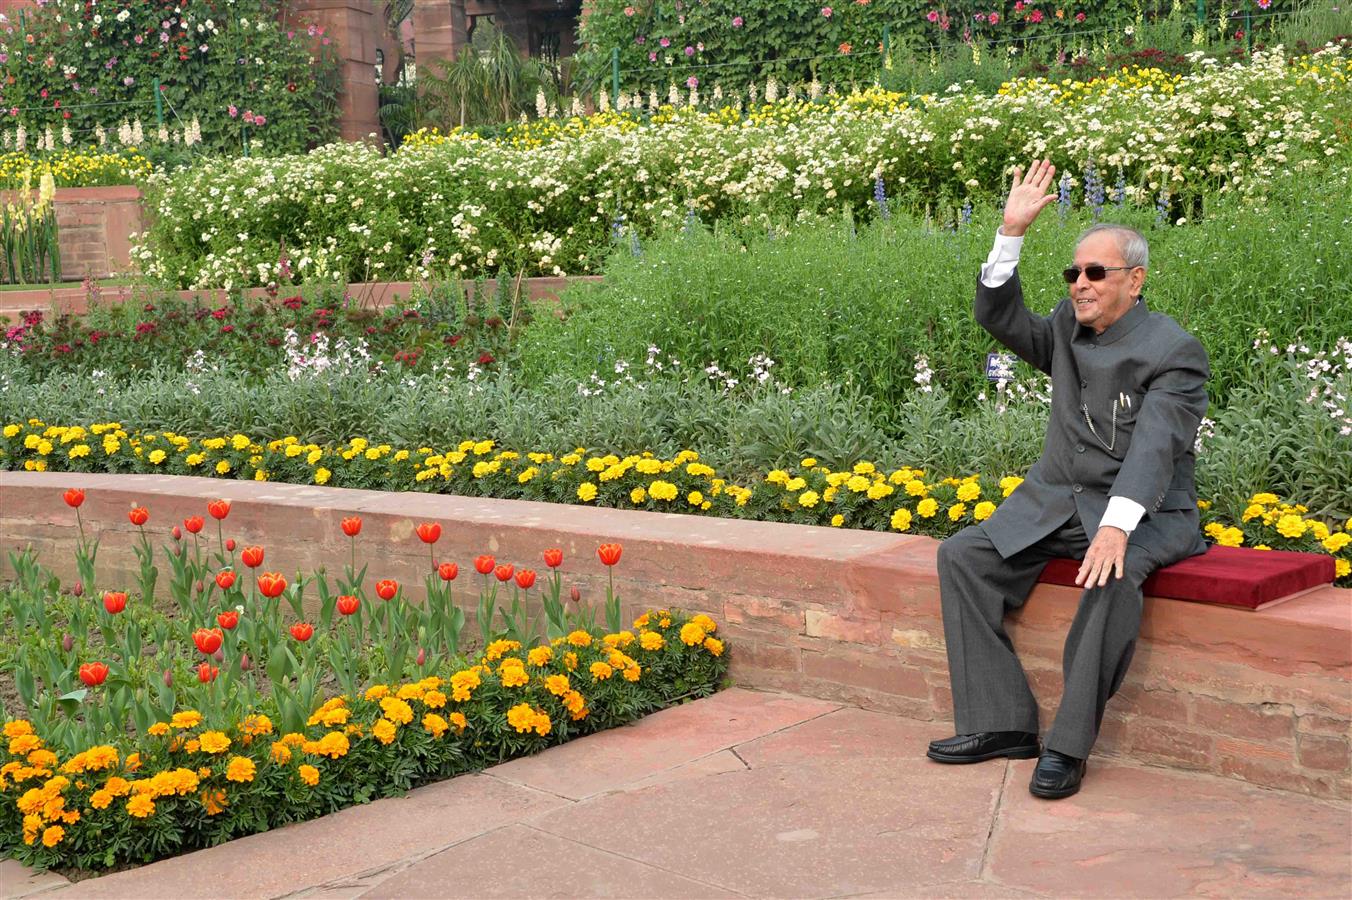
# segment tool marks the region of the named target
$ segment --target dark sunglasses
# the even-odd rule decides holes
[[[1090,281],[1100,281],[1104,279],[1108,271],[1130,270],[1137,267],[1131,266],[1123,266],[1111,267],[1100,265],[1090,265],[1082,269],[1073,265],[1063,270],[1063,277],[1068,284],[1076,283],[1082,271]]]

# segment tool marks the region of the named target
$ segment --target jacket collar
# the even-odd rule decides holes
[[[1102,345],[1114,343],[1128,334],[1148,318],[1150,312],[1142,295],[1122,317],[1107,328],[1101,333],[1096,335],[1091,328],[1084,326],[1077,326],[1078,335],[1081,340]]]

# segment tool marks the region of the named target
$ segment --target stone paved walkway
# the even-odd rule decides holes
[[[949,767],[923,757],[927,740],[946,735],[944,726],[791,695],[733,689],[539,754],[320,819],[73,886],[54,875],[32,876],[9,860],[0,865],[0,895],[8,897],[195,898],[674,897],[1347,897],[1352,895],[1352,806],[1248,786],[1234,780],[1091,758],[1085,789],[1071,799],[1047,803],[1028,795],[1033,760]]]

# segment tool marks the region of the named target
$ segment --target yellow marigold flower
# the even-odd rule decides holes
[[[386,719],[397,724],[409,724],[413,718],[413,711],[406,701],[393,697],[387,697],[380,700],[380,705]]]
[[[910,496],[927,497],[928,489],[924,482],[918,479],[913,479],[905,483],[905,491]]]
[[[458,732],[463,732],[467,726],[468,722],[466,717],[462,712],[451,712],[447,717],[448,723],[456,727]]]
[[[790,477],[785,470],[775,469],[766,474],[765,481],[771,484],[784,484],[788,482]]]
[[[27,720],[21,719],[7,721],[3,727],[4,736],[11,739],[25,735],[30,735],[34,733],[34,729],[31,723]]]
[[[231,746],[231,741],[224,733],[217,731],[208,731],[201,734],[200,739],[200,747],[203,752],[214,754],[224,753]]]
[[[447,697],[443,692],[434,690],[429,690],[423,696],[422,701],[427,708],[436,709],[442,708],[446,705]]]
[[[714,656],[717,657],[722,655],[724,648],[724,643],[713,637],[706,637],[703,643],[704,648]]]
[[[1209,509],[1212,505],[1210,501],[1199,499],[1197,503],[1199,509],[1204,510]]]
[[[106,789],[98,789],[90,797],[90,803],[93,808],[99,810],[105,809],[110,805],[114,795]]]
[[[682,642],[689,646],[693,646],[702,643],[706,635],[704,629],[697,623],[691,621],[682,626],[680,633],[680,638]]]
[[[535,711],[528,703],[521,703],[508,710],[507,715],[508,723],[520,733],[531,730],[534,725]]]
[[[372,735],[384,745],[388,745],[394,741],[396,734],[396,727],[392,722],[384,718],[380,718],[374,725],[372,729]]]
[[[42,742],[35,734],[24,734],[11,739],[8,746],[8,752],[14,756],[22,756],[32,751],[42,747]]]
[[[320,777],[319,771],[315,766],[307,764],[303,764],[298,767],[298,774],[304,784],[312,787],[318,784]]]
[[[388,686],[383,684],[376,684],[368,688],[363,697],[368,701],[375,701],[387,696],[389,692]]]
[[[1329,535],[1321,541],[1321,545],[1331,554],[1339,552],[1345,547],[1352,543],[1352,534],[1345,532],[1339,532]]]
[[[844,516],[841,514],[835,514],[830,521],[830,525],[833,527],[841,527],[844,522]]]
[[[271,745],[270,752],[271,758],[275,763],[284,765],[290,761],[292,757],[291,749],[281,742],[276,742]]]
[[[711,617],[703,613],[699,613],[692,617],[690,621],[700,627],[708,633],[714,633],[717,629],[717,624]]]
[[[577,493],[578,498],[585,502],[590,502],[596,498],[598,489],[596,484],[589,482],[585,482],[578,486]]]
[[[806,508],[811,508],[816,506],[820,500],[820,496],[817,492],[809,490],[799,495],[798,500],[799,505]]]
[[[700,506],[704,501],[704,495],[698,490],[692,491],[687,495],[687,502],[693,506]]]
[[[648,492],[651,497],[656,500],[669,501],[674,500],[678,494],[678,490],[674,484],[660,480],[656,480],[648,487]]]
[[[589,670],[593,680],[606,680],[613,674],[613,670],[611,666],[604,662],[597,661],[592,663]]]
[[[579,664],[579,659],[576,653],[570,651],[566,653],[563,658],[565,666],[570,671],[575,671]]]
[[[1320,521],[1309,521],[1309,528],[1310,532],[1315,539],[1322,542],[1330,536],[1330,530],[1326,524]]]
[[[956,496],[958,500],[965,502],[971,501],[977,499],[980,495],[980,487],[978,483],[972,482],[966,482],[957,488]]]
[[[260,714],[254,714],[246,717],[241,723],[241,730],[245,735],[256,736],[271,734],[273,731],[273,726],[271,721],[266,715]]]
[[[201,792],[200,797],[207,814],[211,816],[218,815],[228,807],[226,792],[222,789],[213,790],[209,788]]]
[[[1348,576],[1352,571],[1352,562],[1338,558],[1335,562],[1335,573],[1337,578],[1342,578]]]
[[[153,799],[149,796],[145,794],[139,794],[130,798],[126,805],[126,809],[129,815],[139,818],[146,818],[155,813],[155,805]]]
[[[631,489],[630,498],[631,503],[636,505],[644,503],[647,498],[647,492],[642,486]]]
[[[908,530],[912,523],[912,514],[910,510],[905,507],[899,507],[894,512],[891,517],[890,523],[892,528],[899,531],[904,531]]]
[[[983,501],[975,506],[973,513],[973,519],[978,522],[983,521],[991,516],[994,512],[996,508],[995,503],[988,501]]]
[[[559,674],[546,677],[545,682],[546,689],[552,694],[559,696],[565,695],[571,688],[570,681],[567,675],[563,674]]]
[[[113,776],[108,779],[103,788],[114,797],[118,797],[123,796],[130,792],[130,782],[119,776]]]
[[[1307,529],[1307,523],[1301,516],[1293,514],[1281,515],[1276,527],[1279,533],[1288,538],[1294,539],[1303,536]]]
[[[1007,476],[999,480],[999,486],[1002,492],[1002,496],[1007,498],[1023,482],[1023,478],[1016,476]]]
[[[1265,492],[1254,494],[1250,499],[1249,504],[1270,505],[1274,505],[1280,502],[1278,497],[1275,494]]]
[[[862,493],[868,490],[872,483],[871,480],[861,475],[852,475],[844,481],[845,487],[852,492],[857,493]]]
[[[552,722],[548,714],[542,711],[538,711],[532,719],[532,726],[538,735],[543,736],[548,735],[552,728]]]
[[[1243,544],[1244,537],[1243,533],[1239,528],[1231,526],[1227,528],[1222,529],[1216,538],[1216,542],[1222,546],[1233,547],[1237,547]]]
[[[533,648],[528,652],[527,657],[530,664],[537,667],[542,667],[548,664],[553,658],[553,652],[551,648],[542,646]]]
[[[662,635],[653,631],[643,631],[640,636],[640,645],[644,650],[653,651],[659,650],[664,646],[665,641]]]
[[[58,825],[53,825],[48,827],[43,831],[42,838],[42,842],[44,846],[49,848],[53,847],[63,839],[65,834],[64,828]]]
[[[950,520],[956,522],[966,513],[966,507],[964,503],[958,503],[949,507],[948,512],[948,516]]]
[[[864,461],[854,464],[852,471],[854,475],[869,475],[876,472],[876,467],[872,462]]]
[[[325,485],[330,479],[332,474],[329,469],[321,467],[316,470],[314,474],[314,482],[318,485]]]
[[[256,766],[253,760],[247,757],[239,756],[232,756],[226,770],[226,780],[242,783],[248,783],[252,781],[256,773]]]
[[[170,729],[168,724],[163,722],[155,722],[147,729],[147,733],[151,736],[160,737],[167,735]]]
[[[423,729],[434,737],[439,738],[447,731],[449,726],[446,720],[442,717],[434,713],[428,713],[423,717],[422,722]]]
[[[527,685],[529,682],[529,676],[524,669],[519,665],[512,666],[503,666],[499,673],[501,681],[504,687],[515,687]]]
[[[583,647],[590,646],[592,642],[591,634],[586,631],[578,629],[569,633],[567,637],[568,643],[574,646]]]
[[[1266,510],[1262,505],[1256,504],[1251,504],[1244,510],[1241,518],[1243,522],[1247,522],[1262,516]]]

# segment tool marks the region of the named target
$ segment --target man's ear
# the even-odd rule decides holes
[[[1144,281],[1147,273],[1145,267],[1139,267],[1131,270],[1130,275],[1131,296],[1138,298],[1141,296]]]

